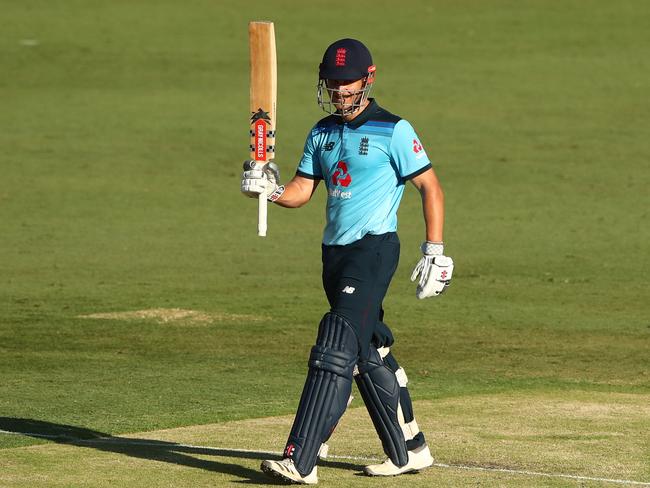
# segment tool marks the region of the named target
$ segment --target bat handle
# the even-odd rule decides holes
[[[267,196],[265,192],[259,194],[258,207],[258,236],[265,237],[267,232]]]

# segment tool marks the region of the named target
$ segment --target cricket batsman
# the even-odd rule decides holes
[[[328,194],[322,249],[322,282],[330,307],[321,320],[308,363],[308,373],[293,425],[286,444],[283,459],[262,461],[261,470],[289,483],[317,484],[317,458],[322,444],[328,439],[347,406],[354,378],[388,458],[381,464],[365,466],[364,473],[373,476],[393,476],[430,467],[434,462],[425,439],[415,420],[405,373],[389,350],[395,340],[384,320],[383,300],[398,264],[400,245],[397,233],[397,211],[407,182],[411,182],[421,194],[426,237],[421,246],[422,256],[410,278],[417,281],[416,296],[421,299],[440,295],[449,285],[453,270],[453,259],[444,255],[443,237],[444,203],[443,192],[424,148],[409,122],[383,109],[369,95],[375,79],[376,69],[369,51],[358,39],[340,39],[328,47],[319,66],[318,103],[329,115],[317,122],[308,135],[295,176],[285,185],[280,185],[278,166],[271,162],[258,170],[252,162],[245,162],[240,191],[253,199],[264,193],[270,201],[284,207],[300,207],[310,200],[321,180]]]

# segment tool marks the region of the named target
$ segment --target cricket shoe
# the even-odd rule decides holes
[[[409,472],[418,471],[433,465],[434,460],[427,445],[424,445],[412,451],[408,451],[408,463],[401,467],[395,466],[389,458],[383,464],[369,465],[364,468],[365,474],[369,476],[394,476]]]
[[[316,465],[308,476],[301,475],[297,470],[292,459],[288,458],[285,458],[280,461],[266,460],[261,463],[261,470],[270,475],[295,484],[318,484],[317,471]]]

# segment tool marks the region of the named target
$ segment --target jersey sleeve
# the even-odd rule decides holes
[[[305,141],[303,153],[296,172],[296,175],[311,179],[323,179],[322,172],[314,138],[314,130],[312,130]]]
[[[390,156],[402,181],[406,181],[415,177],[432,167],[431,163],[414,129],[408,121],[402,119],[396,125],[392,137],[390,148]]]

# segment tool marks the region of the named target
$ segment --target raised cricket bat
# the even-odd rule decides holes
[[[250,159],[261,167],[274,158],[275,148],[277,85],[277,73],[274,23],[265,21],[250,21],[249,26],[250,73],[250,110],[251,114],[250,123]],[[267,226],[267,194],[260,194],[258,209],[258,236],[266,236]]]

